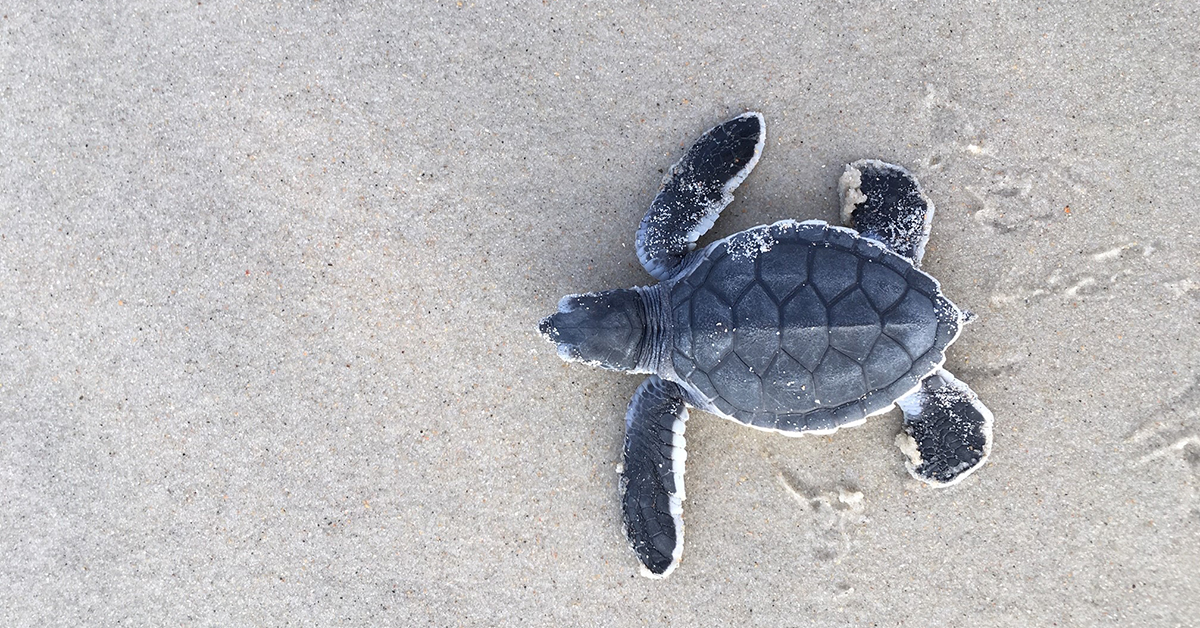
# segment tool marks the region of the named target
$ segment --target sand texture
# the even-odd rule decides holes
[[[26,0],[0,8],[0,534],[0,626],[1189,626],[1200,618],[1200,43],[1197,2],[760,3],[574,2],[55,2]],[[923,264],[955,302],[979,315],[950,350],[947,364],[996,414],[992,459],[958,486],[936,491],[910,479],[896,443],[897,411],[832,435],[785,439],[694,410],[687,425],[687,532],[681,566],[665,582],[643,579],[622,533],[617,489],[625,407],[642,378],[563,363],[536,328],[564,294],[653,283],[635,257],[634,232],[665,171],[705,128],[749,109],[765,114],[768,137],[761,161],[704,242],[781,218],[839,220],[837,185],[844,163],[874,157],[911,168],[938,207]]]

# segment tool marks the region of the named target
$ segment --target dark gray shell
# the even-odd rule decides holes
[[[759,428],[789,432],[831,430],[860,420],[887,407],[918,385],[921,379],[944,362],[944,350],[957,337],[962,313],[941,294],[937,282],[906,259],[851,230],[821,223],[785,221],[739,233],[696,252],[675,276],[663,283],[672,316],[671,360],[677,380],[689,389],[699,407],[713,410]]]

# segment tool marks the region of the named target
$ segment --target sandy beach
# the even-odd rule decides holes
[[[1200,115],[1200,7],[1195,2],[757,3],[746,5],[626,2],[232,3],[104,2],[87,7],[29,0],[0,10],[0,480],[0,624],[7,626],[1188,626],[1200,621]],[[750,109],[764,113],[768,134],[761,161],[704,242],[785,218],[839,221],[837,183],[845,163],[867,157],[895,162],[913,170],[938,208],[923,265],[976,320],[950,350],[947,364],[995,413],[995,444],[989,463],[955,487],[934,490],[909,477],[896,444],[898,410],[829,436],[779,437],[695,410],[688,422],[683,563],[666,581],[644,579],[622,532],[618,484],[626,404],[642,378],[562,362],[536,328],[564,294],[654,283],[634,254],[634,233],[666,170],[705,128]]]

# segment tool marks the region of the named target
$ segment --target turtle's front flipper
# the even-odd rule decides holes
[[[684,430],[688,414],[680,387],[652,375],[638,388],[629,405],[626,417],[626,432],[624,448],[624,465],[620,482],[626,534],[643,567],[642,574],[654,578],[666,577],[675,569],[681,555],[683,538],[682,503],[685,497],[683,481],[686,456]]]
[[[636,245],[639,260],[650,274],[661,280],[669,276],[678,266],[686,254],[693,249],[698,238],[712,226],[722,210],[733,200],[732,193],[756,165],[765,142],[765,124],[761,113],[749,112],[712,128],[696,141],[682,158],[672,166],[664,178],[662,187],[642,221],[637,234]]]
[[[897,445],[910,458],[906,465],[913,477],[934,486],[948,486],[961,480],[983,464],[991,451],[993,415],[968,386],[943,369],[938,369],[925,379],[917,391],[897,401],[904,413],[904,432],[897,435]]]
[[[919,266],[929,236],[934,207],[932,202],[924,193],[914,176],[902,167],[877,160],[860,160],[848,165],[839,181],[839,194],[841,199],[843,223],[857,230],[864,236],[882,242],[895,252],[909,258]]]

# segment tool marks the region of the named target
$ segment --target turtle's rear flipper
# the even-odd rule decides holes
[[[860,160],[848,165],[839,181],[839,194],[841,199],[843,223],[859,231],[862,235],[884,243],[895,252],[910,259],[919,266],[929,236],[934,207],[932,202],[924,193],[914,176],[902,167],[877,160]]]
[[[733,199],[732,193],[756,165],[765,142],[765,123],[761,113],[749,112],[710,129],[693,144],[686,153],[665,175],[661,189],[642,221],[637,234],[636,247],[640,262],[651,275],[661,280],[671,275],[689,251],[695,247],[697,239],[713,225],[720,213]]]
[[[685,497],[683,481],[686,456],[684,428],[688,415],[680,387],[652,375],[638,388],[629,405],[626,417],[626,432],[624,448],[624,466],[620,483],[626,535],[643,566],[641,574],[654,578],[666,577],[675,569],[681,555],[683,538],[682,503]]]
[[[904,432],[897,435],[897,445],[910,458],[906,465],[913,477],[934,486],[948,486],[961,480],[983,464],[991,450],[993,416],[968,386],[943,369],[939,369],[924,380],[917,391],[897,401],[904,413]]]

